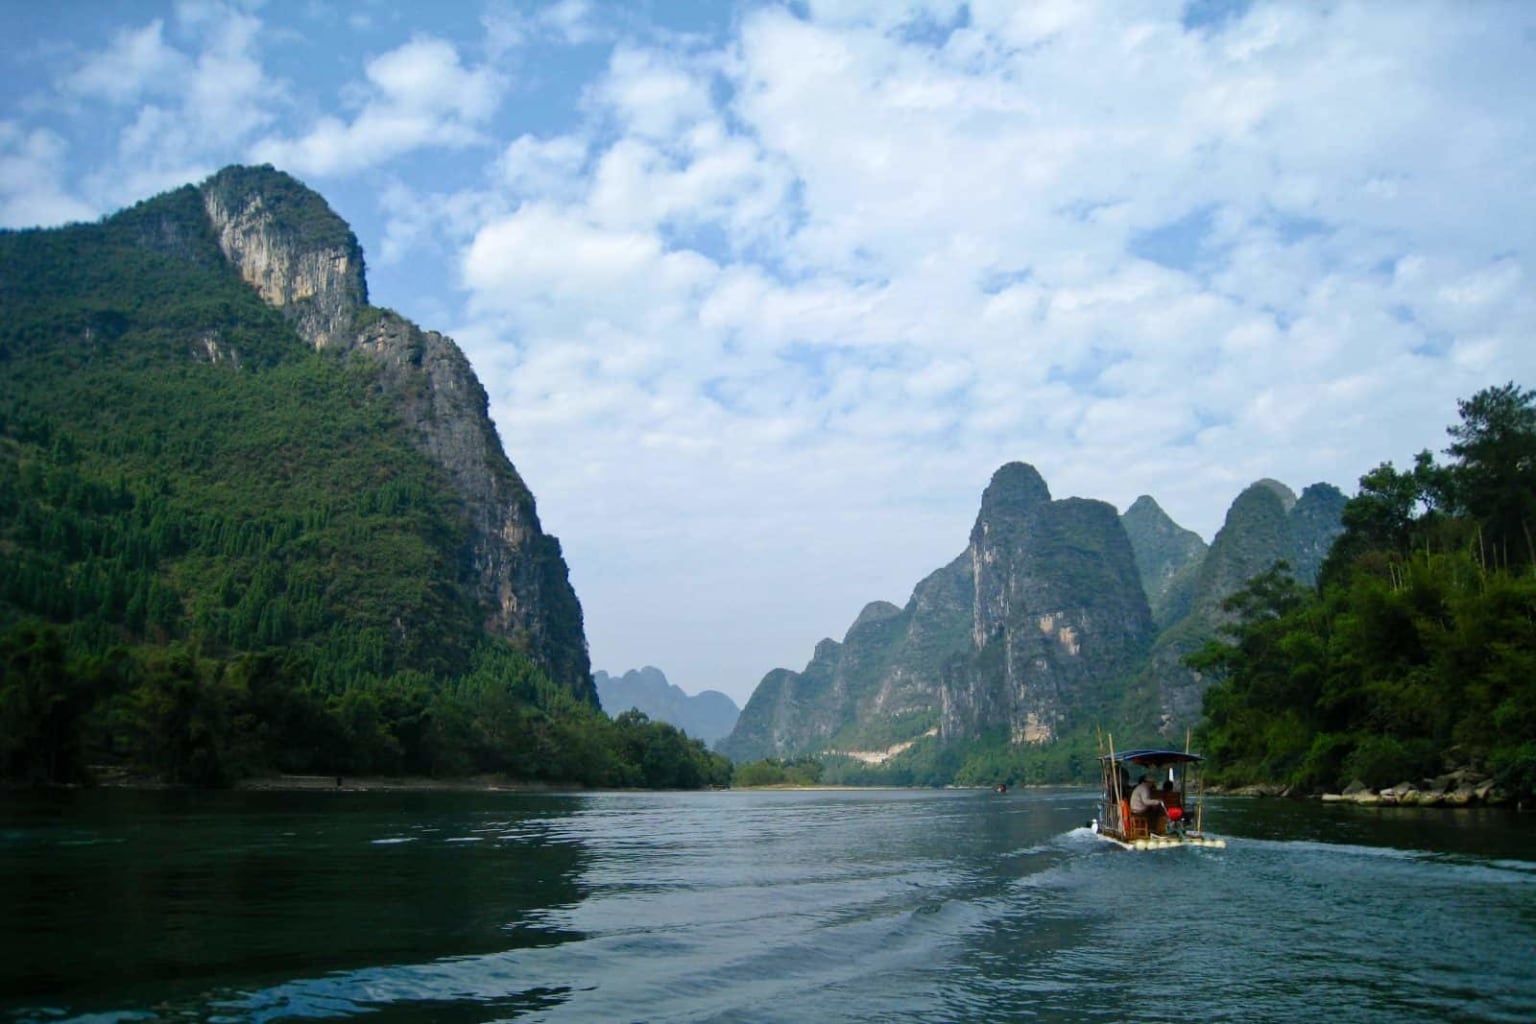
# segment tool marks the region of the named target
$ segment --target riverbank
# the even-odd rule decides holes
[[[560,792],[600,792],[580,785],[517,781],[494,775],[442,778],[426,776],[368,776],[293,774],[276,774],[238,780],[226,788],[237,791],[306,792],[500,792],[523,793]],[[157,790],[200,788],[166,781],[154,774],[113,765],[94,765],[89,782],[68,784],[59,788],[95,788]],[[792,791],[820,792],[924,789],[928,787],[862,786],[842,784],[808,784],[775,783],[758,786],[733,786],[721,791],[735,792]],[[35,788],[22,783],[0,784],[0,788]],[[991,791],[991,786],[975,787],[947,787]]]
[[[372,791],[515,792],[537,792],[564,791],[579,787],[511,781],[497,776],[484,776],[449,778],[412,777],[340,776],[278,775],[239,780],[232,789],[253,791],[334,791],[349,792]]]
[[[1278,784],[1260,784],[1237,787],[1209,787],[1207,793],[1236,796],[1297,798],[1319,798],[1325,802],[1342,802],[1367,805],[1432,807],[1506,806],[1513,802],[1490,776],[1470,770],[1459,770],[1434,778],[1416,782],[1403,781],[1392,787],[1374,789],[1357,780],[1339,792],[1309,793]]]
[[[276,774],[238,780],[226,788],[238,791],[308,791],[359,792],[365,791],[520,792],[555,792],[581,790],[578,785],[555,785],[539,782],[521,782],[494,775],[442,778],[423,776],[369,776]],[[64,785],[58,788],[85,788],[161,790],[207,788],[167,782],[155,774],[117,766],[91,765],[89,782]],[[0,788],[36,788],[23,783],[11,783]]]

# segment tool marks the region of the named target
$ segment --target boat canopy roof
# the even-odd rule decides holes
[[[1201,755],[1180,751],[1161,749],[1134,749],[1123,751],[1118,751],[1110,755],[1102,755],[1099,761],[1119,764],[1132,763],[1140,766],[1159,767],[1170,765],[1202,762],[1204,759]]]

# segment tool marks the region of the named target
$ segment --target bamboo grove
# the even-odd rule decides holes
[[[1283,783],[1311,792],[1357,780],[1373,788],[1429,778],[1463,766],[1489,772],[1518,798],[1536,789],[1536,395],[1512,383],[1487,389],[1459,403],[1460,422],[1450,427],[1444,463],[1422,451],[1407,471],[1386,462],[1363,477],[1315,591],[1299,586],[1277,565],[1228,600],[1224,633],[1186,661],[1217,681],[1206,694],[1200,741],[1225,783]]]

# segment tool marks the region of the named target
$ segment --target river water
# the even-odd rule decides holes
[[[0,1021],[271,1021],[365,1017],[372,1022],[587,1021],[1330,1021],[1536,1021],[1536,816],[1508,812],[1389,809],[1243,799],[1208,800],[1206,828],[1229,838],[1227,849],[1125,852],[1092,836],[1093,795],[1085,790],[882,791],[568,794],[452,793],[0,793]]]

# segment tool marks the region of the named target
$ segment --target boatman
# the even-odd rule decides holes
[[[1156,832],[1159,818],[1166,814],[1166,808],[1162,800],[1156,796],[1151,778],[1148,774],[1142,774],[1130,797],[1129,806],[1131,814],[1146,816],[1149,830]]]

